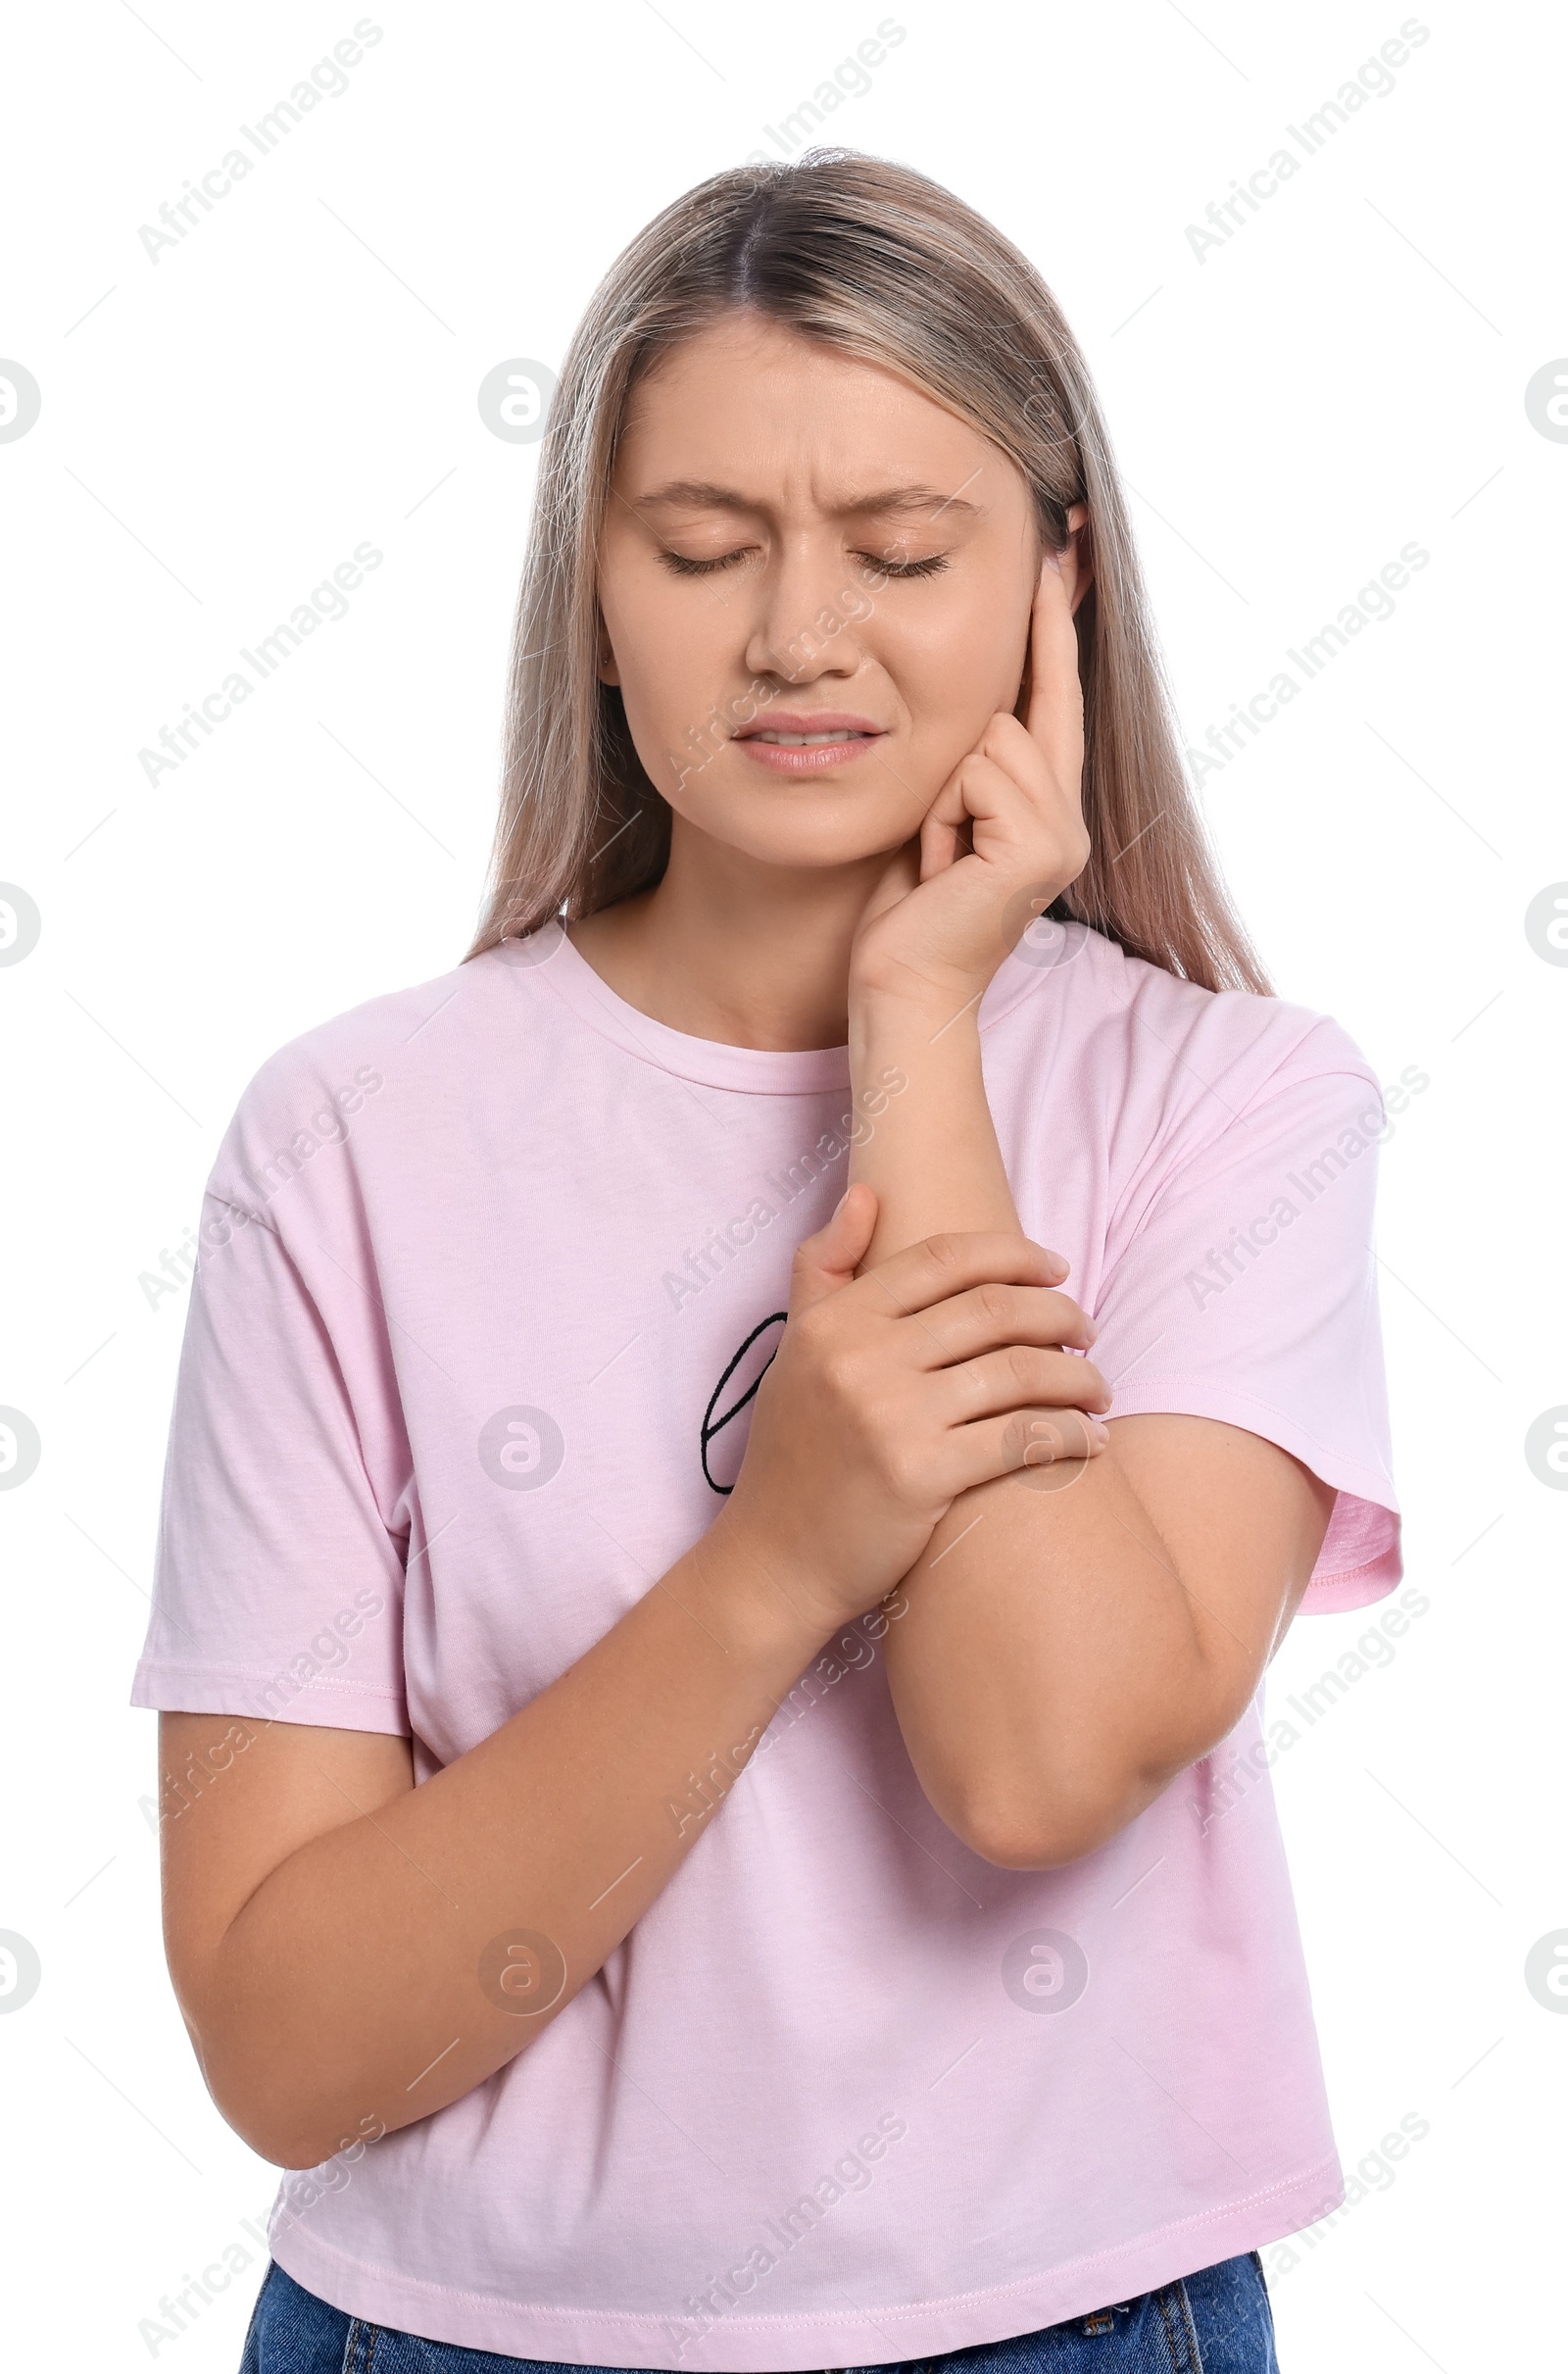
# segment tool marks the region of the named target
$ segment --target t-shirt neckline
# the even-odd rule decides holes
[[[850,1060],[848,1046],[807,1051],[758,1050],[701,1038],[672,1029],[630,1005],[609,986],[571,942],[558,921],[551,921],[524,943],[503,942],[498,957],[510,947],[527,946],[544,982],[577,1017],[635,1057],[670,1074],[700,1084],[752,1094],[806,1095],[850,1086]]]
[[[505,940],[490,953],[494,960],[534,968],[560,1001],[581,1020],[634,1057],[672,1075],[698,1084],[760,1095],[809,1095],[851,1086],[849,1046],[804,1051],[758,1050],[681,1033],[642,1013],[615,993],[574,946],[559,921],[552,920],[523,941]],[[1028,966],[1009,957],[986,992],[980,1014],[982,1027],[1002,1017],[1036,981]]]

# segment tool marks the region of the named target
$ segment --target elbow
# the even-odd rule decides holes
[[[985,1861],[1006,1870],[1051,1870],[1076,1863],[1112,1840],[1140,1814],[1166,1784],[1139,1776],[1075,1774],[1068,1780],[1043,1777],[999,1788],[995,1784],[968,1792],[950,1808],[937,1807],[961,1842]]]
[[[291,2102],[279,2088],[242,2086],[208,2075],[209,2092],[224,2123],[262,2159],[287,2172],[316,2168],[334,2155],[340,2147],[338,2139],[327,2135],[318,2116],[312,2116],[312,2105]]]
[[[1189,1767],[1228,1734],[1241,1708],[1210,1719],[1147,1727],[1140,1735],[1097,1736],[1084,1725],[1072,1733],[1059,1725],[1048,1743],[1036,1735],[1010,1744],[1006,1753],[990,1752],[920,1775],[934,1807],[962,1843],[988,1863],[1009,1870],[1052,1870],[1079,1862],[1121,1834]]]
[[[347,2132],[317,2104],[288,2104],[272,2100],[238,2102],[214,2096],[215,2102],[225,2122],[258,2156],[286,2172],[322,2169],[339,2158],[352,2164],[362,2156],[366,2146],[389,2131],[383,2120],[369,2115],[348,2123]],[[347,2179],[347,2171],[327,2181],[327,2189],[338,2189]]]
[[[356,2134],[344,2135],[335,2130],[331,2105],[304,2098],[284,2083],[280,2070],[257,2063],[252,2053],[222,2050],[210,2035],[199,2034],[187,2011],[186,2025],[209,2095],[225,2124],[261,2158],[286,2172],[318,2168],[357,2142],[361,2145],[386,2130],[379,2120],[361,2120]]]
[[[226,2122],[259,2157],[287,2173],[319,2168],[336,2156],[341,2147],[340,2139],[328,2139],[324,2133],[311,2131],[304,2122],[292,2126],[259,2108],[254,2116],[243,2117],[220,2104]]]
[[[1083,1858],[1115,1834],[1116,1824],[1063,1818],[1058,1812],[1048,1816],[1043,1808],[1031,1808],[1022,1816],[1009,1812],[984,1814],[950,1824],[967,1847],[984,1860],[1003,1870],[1042,1871],[1065,1867]]]

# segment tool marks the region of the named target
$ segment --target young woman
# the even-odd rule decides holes
[[[1267,1771],[1287,1725],[1262,1726],[1260,1676],[1298,1607],[1357,1607],[1399,1575],[1368,1239],[1380,1092],[1336,1024],[1273,1000],[1216,883],[1182,779],[1120,492],[1084,363],[1040,278],[1000,234],[917,173],[850,155],[710,180],[661,217],[611,272],[567,357],[546,440],[519,624],[494,896],[472,953],[450,976],[365,1006],[284,1049],[249,1088],[214,1171],[172,1437],[157,1605],[134,1698],[162,1709],[169,1959],[203,2073],[225,2119],[284,2170],[247,2367],[581,2365],[735,2371],[920,2364],[1262,2370],[1275,2362],[1258,2249],[1327,2212],[1342,2191]]]

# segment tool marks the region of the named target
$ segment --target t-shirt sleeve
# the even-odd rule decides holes
[[[1402,1575],[1372,1239],[1377,1147],[1389,1128],[1378,1085],[1344,1033],[1324,1021],[1226,1123],[1174,1146],[1107,1244],[1107,1266],[1096,1311],[1100,1332],[1093,1355],[1114,1393],[1112,1417],[1151,1412],[1187,1413],[1228,1422],[1278,1444],[1335,1489],[1337,1498],[1302,1608],[1322,1612],[1358,1607],[1391,1592]]]
[[[294,1180],[286,1198],[292,1230],[240,1179],[230,1147],[204,1201],[198,1265],[181,1356],[164,1482],[152,1612],[130,1698],[132,1705],[408,1734],[401,1643],[408,1506],[399,1489],[396,1410],[375,1297],[352,1273],[311,1184]]]

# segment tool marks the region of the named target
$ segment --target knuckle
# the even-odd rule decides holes
[[[853,1402],[859,1397],[863,1379],[861,1364],[853,1347],[842,1342],[833,1342],[824,1348],[819,1357],[818,1371],[823,1386],[841,1401]]]
[[[928,1463],[916,1456],[914,1447],[902,1435],[883,1445],[882,1475],[885,1488],[903,1505],[917,1505],[928,1489]]]
[[[804,1311],[794,1323],[800,1342],[819,1355],[839,1342],[843,1334],[843,1321],[830,1302],[820,1302]]]
[[[1007,1289],[995,1283],[988,1283],[979,1289],[979,1304],[982,1315],[994,1324],[1001,1325],[1012,1318],[1013,1299]]]
[[[939,1266],[946,1268],[957,1267],[961,1260],[961,1240],[952,1232],[945,1231],[928,1237],[925,1241],[925,1250],[931,1261]]]
[[[1030,1438],[1028,1412],[1015,1410],[1008,1418],[1003,1430],[1002,1441],[1003,1452],[1008,1466],[1016,1466],[1024,1461]]]
[[[1015,1413],[1006,1430],[1006,1448],[1015,1464],[1025,1467],[1052,1464],[1069,1453],[1068,1432],[1059,1413],[1026,1409]]]
[[[780,1348],[781,1356],[788,1353],[814,1365],[819,1361],[825,1347],[825,1329],[815,1311],[808,1311],[790,1318]]]

